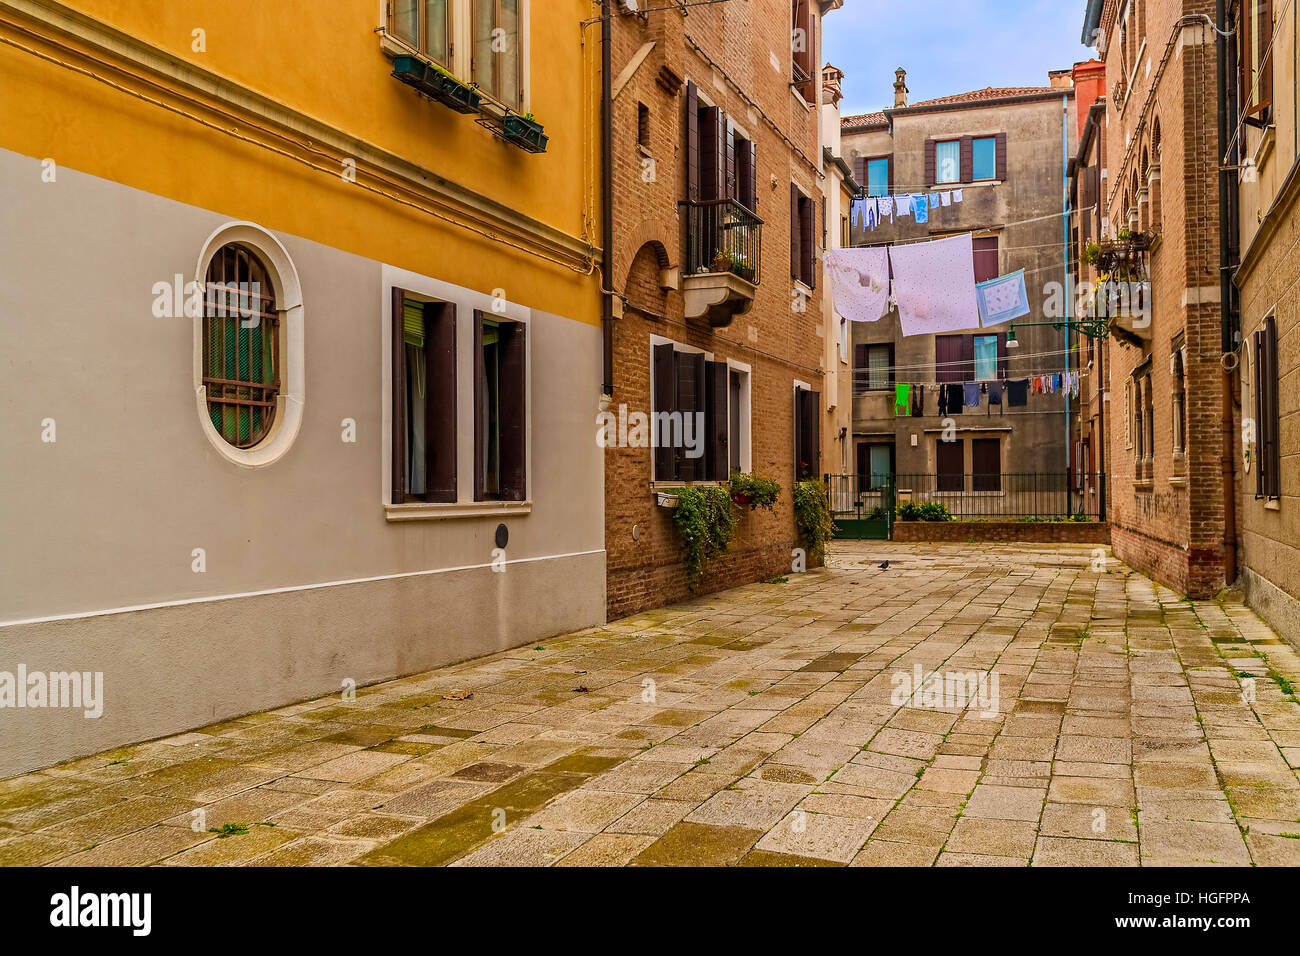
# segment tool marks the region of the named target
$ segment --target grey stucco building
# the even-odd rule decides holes
[[[962,201],[931,209],[926,224],[913,217],[884,218],[873,228],[855,218],[850,235],[854,246],[893,244],[973,233],[976,282],[1024,269],[1030,313],[1017,321],[1015,343],[1008,348],[1008,324],[981,329],[977,314],[962,334],[903,336],[896,308],[876,323],[852,323],[854,462],[865,491],[887,471],[898,475],[900,494],[907,490],[928,498],[942,492],[965,497],[954,505],[967,513],[1058,513],[1078,509],[1078,499],[1064,497],[1079,481],[1071,422],[1078,407],[1065,392],[1029,394],[1026,405],[990,405],[984,394],[979,407],[940,416],[939,385],[949,383],[1018,381],[1036,375],[1077,370],[1072,339],[1063,328],[1020,326],[1053,318],[1049,295],[1063,296],[1067,264],[1065,171],[1077,141],[1072,80],[1068,70],[1051,74],[1049,87],[992,88],[908,105],[905,71],[896,73],[894,109],[842,118],[843,154],[870,197],[961,191]],[[910,384],[913,406],[905,417],[895,413],[896,385]],[[1016,479],[1021,473],[1043,478]]]

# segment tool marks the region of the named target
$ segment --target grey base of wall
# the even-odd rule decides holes
[[[4,661],[0,668],[14,674],[22,663],[28,672],[103,672],[103,716],[87,719],[81,709],[1,709],[0,776],[10,776],[115,747],[179,733],[243,715],[339,692],[346,680],[360,687],[523,645],[605,622],[604,553],[513,563],[501,574],[486,567],[15,626],[3,631]]]
[[[1009,542],[1111,544],[1110,528],[1107,523],[1089,522],[973,522],[969,521],[929,522],[895,522],[892,539],[897,542]]]
[[[1242,568],[1240,577],[1247,603],[1254,610],[1283,638],[1300,648],[1300,600],[1249,568]]]

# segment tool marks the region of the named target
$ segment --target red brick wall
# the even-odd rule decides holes
[[[1140,348],[1111,344],[1108,463],[1112,493],[1110,516],[1117,557],[1175,589],[1199,597],[1211,596],[1224,585],[1224,490],[1222,476],[1223,411],[1220,336],[1215,50],[1213,31],[1196,27],[1179,30],[1174,24],[1184,14],[1214,11],[1209,0],[1145,0],[1145,49],[1121,104],[1114,93],[1130,79],[1120,71],[1118,27],[1112,28],[1108,43],[1107,86],[1110,93],[1105,194],[1113,230],[1129,225],[1124,190],[1145,148],[1160,168],[1157,221],[1148,225],[1160,237],[1150,254],[1154,307],[1151,341]],[[1150,357],[1155,427],[1153,479],[1147,486],[1135,482],[1134,454],[1125,425],[1125,381]],[[1173,384],[1170,366],[1172,347],[1180,334],[1184,335],[1186,363],[1187,437],[1185,462],[1176,460],[1173,451]],[[1157,82],[1159,62],[1171,37],[1183,45]],[[1155,155],[1152,133],[1157,117],[1161,127],[1161,150]],[[1137,129],[1145,108],[1145,128]],[[1149,210],[1157,208],[1154,192]]]
[[[752,0],[748,3],[692,7],[686,17],[678,10],[654,10],[646,20],[624,15],[614,20],[613,71],[616,77],[647,42],[656,45],[615,99],[614,274],[608,281],[626,300],[625,314],[614,325],[614,388],[610,410],[650,411],[650,335],[656,335],[711,352],[716,361],[733,359],[751,366],[753,470],[778,480],[784,489],[776,513],[743,511],[730,553],[716,563],[701,583],[701,593],[791,571],[791,550],[798,545],[792,514],[794,381],[821,388],[821,289],[808,298],[804,312],[791,309],[789,184],[792,180],[818,201],[817,244],[821,246],[821,201],[816,165],[819,155],[816,110],[804,106],[789,89],[790,7],[788,0]],[[685,198],[684,84],[674,95],[664,88],[665,71],[693,83],[757,142],[759,215],[763,219],[762,280],[749,313],[716,330],[701,320],[686,320],[681,293],[659,288],[659,270],[664,264],[684,268],[678,201]],[[671,512],[654,504],[650,448],[607,448],[606,457],[607,614],[611,619],[687,596]],[[645,151],[637,145],[638,103],[650,108],[650,142]],[[647,154],[654,161],[653,179],[645,175]],[[771,67],[770,54],[778,56],[780,71]]]
[[[898,522],[894,524],[893,540],[897,542],[1006,542],[1111,544],[1110,526],[1106,523],[1088,522],[1031,523],[1027,522]]]

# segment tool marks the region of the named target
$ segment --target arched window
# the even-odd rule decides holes
[[[1161,125],[1158,115],[1153,122],[1152,145],[1152,154],[1156,163],[1160,163],[1161,141]]]
[[[236,448],[248,449],[262,442],[274,424],[280,387],[280,348],[279,321],[274,288],[267,269],[255,252],[239,242],[220,246],[209,262],[205,277],[205,305],[203,321],[202,385],[206,388],[207,409],[214,427],[225,441]]]

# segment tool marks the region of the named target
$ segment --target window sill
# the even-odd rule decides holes
[[[1174,487],[1181,488],[1186,487],[1188,483],[1188,480],[1186,476],[1171,476],[1168,480],[1169,484]]]
[[[1133,482],[1133,490],[1136,492],[1149,492],[1154,490],[1154,484],[1153,480],[1147,479],[1135,479]]]
[[[425,503],[397,504],[385,503],[385,518],[390,522],[422,520],[435,520],[526,515],[532,513],[533,501],[523,501],[444,503]]]
[[[1281,503],[1279,499],[1272,499],[1266,501],[1264,505],[1265,510],[1276,511],[1281,511]]]

